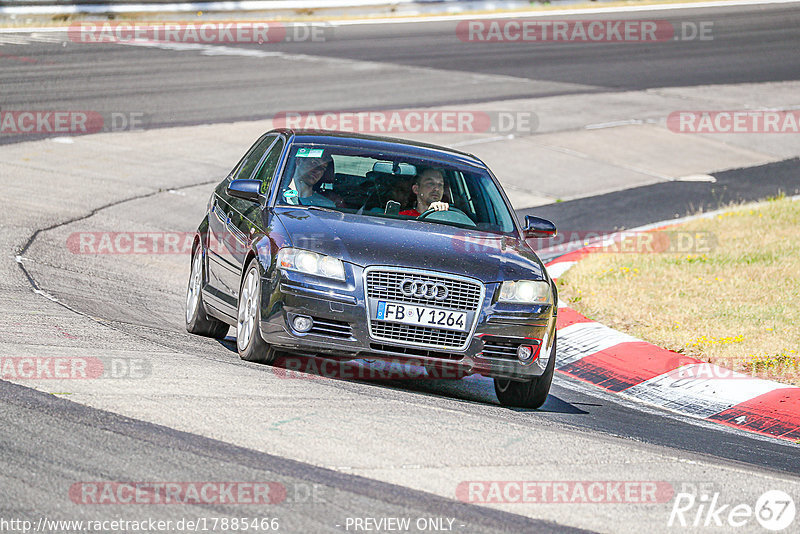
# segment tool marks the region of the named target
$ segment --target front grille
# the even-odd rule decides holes
[[[348,338],[352,337],[352,328],[350,324],[346,322],[323,318],[313,317],[313,325],[309,332],[309,333],[339,338]]]
[[[367,297],[396,302],[401,302],[462,311],[475,311],[479,308],[482,288],[479,283],[428,274],[412,273],[398,271],[373,270],[366,273]],[[443,301],[414,297],[407,297],[400,292],[400,282],[407,278],[429,282],[438,282],[444,284],[448,291],[448,297]]]
[[[517,349],[520,343],[513,344],[505,343],[486,343],[482,352],[482,356],[503,359],[508,359],[517,360]]]
[[[426,327],[393,323],[376,320],[371,321],[371,331],[372,335],[379,338],[395,340],[407,343],[412,343],[440,347],[460,347],[464,345],[468,338],[468,333]]]
[[[399,354],[406,356],[416,356],[449,360],[460,360],[465,356],[462,354],[456,354],[426,349],[422,348],[408,347],[387,344],[371,343],[370,348],[376,351],[389,352]],[[385,357],[385,354],[380,355]]]

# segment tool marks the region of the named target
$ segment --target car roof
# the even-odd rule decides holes
[[[334,144],[342,146],[367,148],[379,151],[383,150],[394,152],[401,151],[422,158],[441,159],[455,161],[472,166],[487,168],[483,162],[472,154],[441,146],[403,139],[327,130],[293,129],[277,129],[273,132],[279,132],[294,138],[295,142],[307,144]]]

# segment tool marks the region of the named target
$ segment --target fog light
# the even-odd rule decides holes
[[[535,352],[535,347],[528,345],[520,345],[517,350],[517,356],[520,362],[525,363],[529,363],[532,359]]]
[[[296,316],[293,320],[293,326],[295,330],[302,333],[307,332],[311,329],[313,325],[313,321],[310,317],[304,316]]]

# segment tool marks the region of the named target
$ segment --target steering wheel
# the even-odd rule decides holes
[[[418,220],[423,219],[429,216],[429,215],[438,211],[451,211],[459,213],[466,216],[464,212],[459,209],[453,206],[449,206],[448,210],[441,210],[429,209],[420,214],[417,218]]]
[[[452,206],[451,206],[446,210],[438,211],[434,209],[429,209],[422,213],[417,218],[417,220],[424,220],[427,218],[431,218],[431,220],[436,220],[438,219],[447,222],[454,222],[454,223],[467,225],[475,227],[477,226],[474,221],[470,218],[461,210]],[[439,217],[430,217],[432,214],[436,214],[440,214]]]

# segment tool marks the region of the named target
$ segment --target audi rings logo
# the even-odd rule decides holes
[[[434,299],[438,301],[443,301],[448,298],[449,293],[447,288],[444,284],[437,282],[429,282],[405,278],[400,283],[400,290],[403,295],[407,297],[430,299]]]

